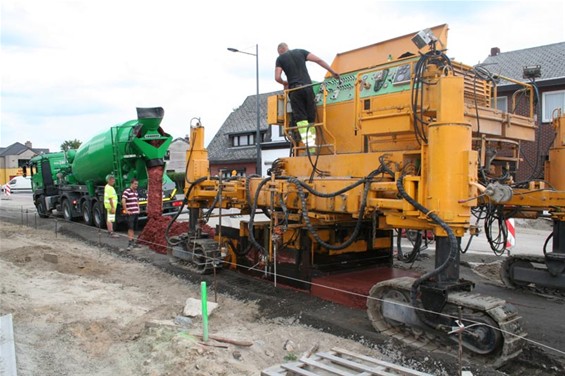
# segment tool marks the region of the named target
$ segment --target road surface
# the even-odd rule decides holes
[[[476,286],[475,292],[504,299],[512,304],[518,311],[523,318],[523,323],[528,335],[529,341],[542,348],[545,353],[561,362],[565,361],[565,335],[561,318],[565,316],[565,299],[558,297],[544,297],[530,293],[508,289],[504,287],[498,282],[482,278],[469,268],[461,267],[461,277],[475,282]],[[54,226],[53,220],[46,220],[38,218],[31,198],[31,194],[19,193],[6,197],[1,197],[0,204],[0,219],[31,226],[59,228],[64,225],[67,231],[73,231],[78,234],[97,231],[97,229],[76,223],[68,224],[60,216]],[[547,223],[536,228],[530,226],[522,225],[517,222],[516,245],[512,248],[511,253],[527,253],[542,254],[543,243],[551,231]],[[461,261],[469,263],[486,263],[495,262],[506,255],[499,257],[494,256],[483,234],[473,240],[467,254],[461,255]],[[430,257],[421,262],[427,268],[433,267],[433,242],[428,250]],[[224,221],[236,222],[242,218],[235,216]],[[213,217],[210,222],[212,226],[219,220]],[[465,237],[462,242],[464,246],[469,237]],[[103,241],[108,242],[114,241],[104,237]],[[77,235],[85,239],[87,235]]]

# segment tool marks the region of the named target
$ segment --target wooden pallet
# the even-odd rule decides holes
[[[261,376],[293,376],[297,375],[312,376],[327,376],[332,375],[349,376],[394,375],[431,376],[431,374],[425,373],[374,358],[358,354],[343,349],[333,348],[330,352],[319,352],[309,357],[302,357],[299,361],[295,362],[286,363],[270,367],[262,371]]]

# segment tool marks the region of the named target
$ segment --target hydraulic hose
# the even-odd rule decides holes
[[[401,175],[397,181],[397,188],[401,196],[418,210],[434,221],[436,223],[447,233],[450,249],[449,257],[444,262],[444,263],[437,268],[425,274],[416,280],[412,285],[410,296],[411,302],[413,306],[417,306],[417,292],[419,287],[423,282],[436,276],[443,271],[452,263],[456,260],[457,252],[459,251],[456,237],[454,233],[447,223],[442,220],[439,216],[428,209],[409,196],[404,188],[403,183],[404,176]]]
[[[368,193],[374,176],[375,176],[386,171],[382,166],[372,172],[366,177],[338,191],[331,193],[325,193],[319,192],[294,177],[288,177],[287,180],[296,186],[298,194],[301,200],[302,210],[302,217],[309,232],[316,241],[327,249],[334,250],[341,250],[346,248],[356,241],[360,231],[367,201]],[[349,238],[343,243],[336,245],[330,244],[323,241],[318,234],[311,223],[308,213],[308,209],[306,203],[306,199],[303,188],[304,188],[316,196],[325,198],[334,197],[350,190],[362,184],[365,184],[358,214],[358,218],[353,232]]]
[[[543,252],[544,256],[546,255],[547,251],[547,246],[550,240],[553,238],[554,234],[555,233],[551,232],[546,239],[543,246]]]
[[[283,176],[277,177],[277,179],[283,179],[296,186],[301,203],[302,217],[308,231],[317,242],[328,249],[335,250],[345,249],[356,240],[360,232],[368,195],[371,183],[374,177],[379,174],[387,172],[382,166],[372,172],[367,176],[335,192],[329,193],[319,192],[295,177]],[[312,224],[308,215],[307,199],[304,190],[305,190],[318,197],[329,198],[338,196],[355,188],[361,184],[365,184],[357,221],[354,231],[346,241],[338,245],[329,244],[323,241]],[[249,239],[253,245],[263,252],[265,252],[264,248],[256,240],[253,233],[254,217],[256,211],[259,194],[262,188],[271,178],[266,178],[261,181],[256,190],[254,200],[251,205],[251,212],[249,224]],[[251,195],[247,185],[248,197]],[[395,175],[390,171],[391,176]]]

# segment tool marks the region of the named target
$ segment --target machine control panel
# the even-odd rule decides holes
[[[410,89],[410,84],[412,68],[412,63],[408,62],[400,65],[383,67],[374,69],[348,73],[342,75],[340,80],[330,78],[321,83],[315,84],[313,88],[317,105],[322,105],[323,101],[323,84],[327,91],[326,104],[343,102],[355,99],[355,91],[357,88],[359,98],[365,98],[377,95],[382,95],[406,90]]]
[[[410,64],[406,64],[398,67],[393,83],[395,85],[400,85],[409,82],[411,77],[411,68]]]
[[[361,77],[360,98],[365,98],[376,95],[382,95],[406,90],[410,88],[411,72],[411,63],[390,67],[382,68],[364,73]]]
[[[327,92],[327,98],[326,100],[328,104],[350,100],[354,98],[355,82],[356,77],[355,73],[341,75],[340,80],[332,78],[328,79],[322,83],[313,86],[316,97],[316,103],[320,106],[323,102],[323,89],[321,85],[325,85]]]

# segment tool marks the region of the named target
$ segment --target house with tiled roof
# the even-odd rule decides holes
[[[9,181],[15,176],[22,174],[22,167],[26,165],[33,156],[44,153],[49,153],[49,149],[41,148],[32,148],[32,143],[26,140],[25,144],[18,142],[14,143],[7,147],[0,147],[0,184],[4,184]]]
[[[229,115],[207,147],[211,174],[217,176],[222,169],[224,176],[229,176],[234,173],[241,176],[248,176],[256,173],[257,152],[256,138],[257,130],[257,95],[249,95],[242,104]],[[290,145],[283,135],[281,127],[267,124],[267,98],[278,93],[276,92],[259,94],[259,125],[261,137],[260,141],[261,159],[261,171],[264,176],[276,158],[289,155]]]
[[[483,64],[491,73],[523,82],[535,82],[539,92],[536,110],[538,117],[538,129],[537,140],[533,142],[522,142],[521,147],[521,153],[522,161],[515,175],[518,181],[528,180],[532,178],[543,178],[543,167],[554,138],[554,130],[550,125],[555,109],[565,110],[565,42],[552,44],[502,53],[499,48],[492,48],[489,56],[484,60]],[[518,88],[517,84],[501,79],[497,84],[498,96],[496,107],[502,110],[522,114],[523,109],[519,107],[510,110],[509,106],[512,102],[512,96]]]

